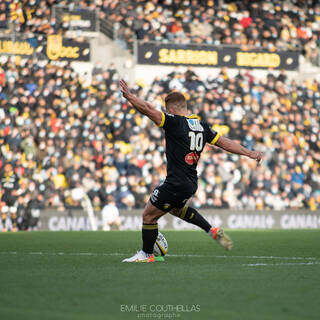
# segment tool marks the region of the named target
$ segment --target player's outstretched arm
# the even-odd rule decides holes
[[[217,146],[229,152],[237,154],[246,156],[252,159],[255,159],[259,165],[262,158],[262,152],[258,151],[252,151],[246,148],[240,144],[236,142],[225,137],[220,136],[215,144]]]
[[[122,93],[124,98],[125,98],[132,104],[134,108],[151,119],[158,127],[161,124],[162,120],[162,112],[154,108],[151,104],[146,101],[139,98],[130,92],[129,88],[126,82],[122,79],[120,81],[120,90]]]

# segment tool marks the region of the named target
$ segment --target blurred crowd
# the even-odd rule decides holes
[[[307,1],[277,1],[273,0],[265,1],[232,1],[162,0],[145,1],[120,0],[116,1],[102,1],[100,8],[105,17],[121,24],[120,33],[127,42],[132,41],[132,32],[138,39],[148,41],[152,40],[168,42],[172,41],[180,43],[199,43],[219,45],[223,44],[230,45],[240,45],[248,48],[257,47],[271,50],[299,50],[305,47],[315,49],[320,46],[320,2],[311,0]]]
[[[67,62],[34,61],[2,56],[0,60],[0,174],[6,163],[11,163],[19,182],[17,200],[20,208],[27,208],[32,200],[38,206],[52,207],[61,210],[80,204],[72,198],[72,189],[83,187],[90,198],[95,210],[101,210],[111,195],[119,209],[142,208],[150,193],[166,176],[163,131],[135,111],[121,96],[118,86],[119,76],[112,63],[106,71],[99,64],[93,69],[92,82],[88,84],[85,76],[79,76]],[[190,68],[184,70],[176,68],[164,78],[155,78],[150,88],[135,83],[134,91],[151,102],[158,109],[163,108],[165,95],[172,90],[179,90],[185,94],[191,112],[198,114],[222,134],[239,141],[246,147],[259,149],[264,152],[264,165],[258,168],[253,160],[223,152],[217,148],[208,146],[203,153],[199,167],[199,189],[192,201],[195,207],[254,209],[258,210],[265,209],[308,208],[314,210],[320,207],[320,82],[305,81],[301,84],[288,80],[284,71],[277,77],[270,74],[263,80],[256,79],[247,71],[240,71],[236,77],[229,77],[227,69],[222,69],[217,77],[202,79]]]
[[[281,1],[272,0],[258,1],[245,0],[241,1],[195,0],[153,0],[149,1],[141,0],[81,0],[77,1],[55,0],[3,0],[0,5],[0,28],[8,28],[12,31],[28,33],[43,33],[47,34],[60,33],[68,30],[69,26],[67,21],[58,26],[55,18],[52,14],[52,5],[66,6],[72,9],[79,7],[85,9],[98,9],[100,17],[106,19],[114,24],[116,38],[123,47],[133,49],[133,39],[183,43],[199,43],[219,45],[237,45],[246,48],[258,47],[270,50],[298,50],[303,51],[308,61],[320,66],[320,3],[316,0],[303,0]]]
[[[52,15],[52,6],[60,3],[62,1],[56,0],[2,0],[0,3],[0,28],[22,33],[53,34],[61,32],[62,28],[63,27],[56,24],[56,19]]]

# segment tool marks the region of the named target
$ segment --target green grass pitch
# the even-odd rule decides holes
[[[320,319],[320,231],[316,230],[282,231],[229,231],[234,243],[234,249],[230,252],[225,252],[202,231],[163,231],[169,243],[169,252],[165,262],[143,264],[121,263],[122,259],[131,255],[140,247],[141,234],[137,232],[62,232],[52,233],[46,232],[12,233],[0,234],[0,319],[6,320],[21,319],[90,319],[186,319],[293,320]]]

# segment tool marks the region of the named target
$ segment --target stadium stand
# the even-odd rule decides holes
[[[61,211],[80,206],[81,202],[72,196],[72,191],[83,185],[96,211],[101,211],[110,196],[115,199],[117,207],[121,209],[142,208],[153,189],[165,176],[163,133],[145,118],[136,113],[120,96],[118,85],[119,74],[112,62],[107,69],[100,63],[96,63],[91,74],[77,73],[77,69],[67,62],[49,62],[44,52],[36,52],[32,58],[0,56],[0,174],[6,163],[11,163],[19,179],[18,216],[24,216],[25,220],[19,222],[21,230],[35,227],[39,219],[38,209],[51,208]],[[276,76],[271,72],[263,79],[256,77],[253,72],[242,69],[236,74],[223,67],[217,77],[201,77],[190,67],[183,69],[177,67],[164,77],[155,77],[150,87],[138,81],[134,88],[139,95],[149,100],[159,109],[163,106],[164,97],[170,90],[179,90],[186,95],[191,112],[198,114],[219,132],[240,141],[248,148],[258,148],[265,152],[264,167],[258,168],[248,159],[224,153],[216,148],[206,148],[199,166],[199,189],[193,200],[193,207],[272,210],[307,208],[313,210],[320,209],[320,106],[319,81],[289,79],[285,70]],[[65,37],[77,37],[77,41],[86,41],[86,35],[71,28],[68,20],[57,19],[56,7],[74,10],[97,10],[100,20],[100,31],[132,54],[135,41],[159,41],[164,43],[230,45],[247,49],[260,48],[272,51],[291,50],[303,53],[307,62],[320,67],[320,4],[316,1],[235,1],[155,0],[151,1],[113,0],[80,0],[72,2],[56,0],[35,0],[27,1],[5,0],[0,3],[0,33],[6,40],[25,39],[33,49],[48,35],[59,34]],[[0,196],[4,190],[0,184]],[[0,201],[0,207],[6,205]]]
[[[170,1],[110,1],[100,7],[102,12],[111,19],[121,23],[124,27],[134,31],[138,39],[145,40],[170,41],[174,40],[183,43],[198,43],[244,45],[267,48],[271,50],[280,49],[298,49],[311,39],[319,39],[319,15],[320,5],[315,1],[265,1],[261,4],[257,1],[219,1]]]
[[[51,6],[60,2],[56,0],[49,0],[45,1],[33,0],[29,1],[5,0],[0,5],[0,10],[3,21],[1,25],[2,28],[17,32],[33,33],[44,34],[52,34],[58,32],[62,28],[56,25],[55,19],[51,17]]]
[[[54,5],[62,7],[90,9],[99,9],[99,14],[102,22],[112,22],[114,37],[120,45],[132,51],[135,39],[149,41],[155,41],[187,43],[202,43],[218,45],[235,45],[250,48],[257,47],[267,49],[271,51],[280,50],[301,50],[305,55],[306,59],[316,65],[320,67],[320,3],[315,0],[302,1],[298,0],[290,1],[278,1],[272,0],[260,2],[256,1],[239,1],[155,0],[151,1],[137,0],[103,0],[92,1],[85,0],[70,2],[63,0],[46,0],[18,1],[6,0],[0,4],[0,28],[6,28],[12,31],[28,33],[28,32],[44,34],[63,33],[70,27],[67,22],[57,24],[56,19],[52,14],[52,9]],[[110,30],[107,34],[110,38]]]
[[[162,132],[146,119],[138,114],[121,100],[118,88],[119,75],[112,64],[107,71],[97,67],[94,71],[91,86],[84,87],[84,77],[77,75],[69,63],[25,60],[15,63],[10,59],[2,57],[0,65],[1,92],[0,97],[0,122],[1,168],[5,162],[11,162],[21,180],[20,203],[36,199],[44,205],[62,210],[73,204],[69,190],[78,186],[81,180],[96,209],[101,209],[108,195],[114,195],[119,208],[141,208],[153,187],[165,176],[163,137]],[[297,208],[319,208],[320,150],[319,140],[320,128],[319,110],[320,106],[319,82],[306,81],[301,84],[288,80],[284,71],[277,78],[270,73],[265,80],[257,80],[247,71],[240,72],[236,77],[229,77],[227,69],[223,69],[217,78],[201,79],[190,67],[184,74],[177,69],[163,78],[155,78],[149,91],[136,84],[136,91],[154,103],[157,108],[161,108],[165,94],[170,90],[179,89],[187,95],[190,109],[201,116],[221,132],[251,148],[257,145],[265,151],[265,169],[256,169],[254,164],[249,160],[208,148],[199,167],[199,190],[193,201],[196,207],[272,209]]]

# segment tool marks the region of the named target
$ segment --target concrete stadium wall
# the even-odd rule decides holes
[[[209,222],[216,226],[222,226],[229,229],[304,229],[308,228],[313,229],[320,229],[320,210],[316,211],[303,210],[291,211],[247,211],[225,210],[200,210],[203,215],[207,218]],[[47,209],[41,212],[39,226],[39,230],[64,231],[90,230],[90,224],[86,213],[81,210],[73,210],[62,212]],[[134,210],[130,211],[121,211],[120,214],[122,223],[121,230],[140,230],[142,221],[141,216],[141,210]],[[159,219],[159,229],[192,230],[197,229],[196,227],[168,214]],[[96,215],[98,229],[101,230],[102,226],[101,216],[98,212]]]

